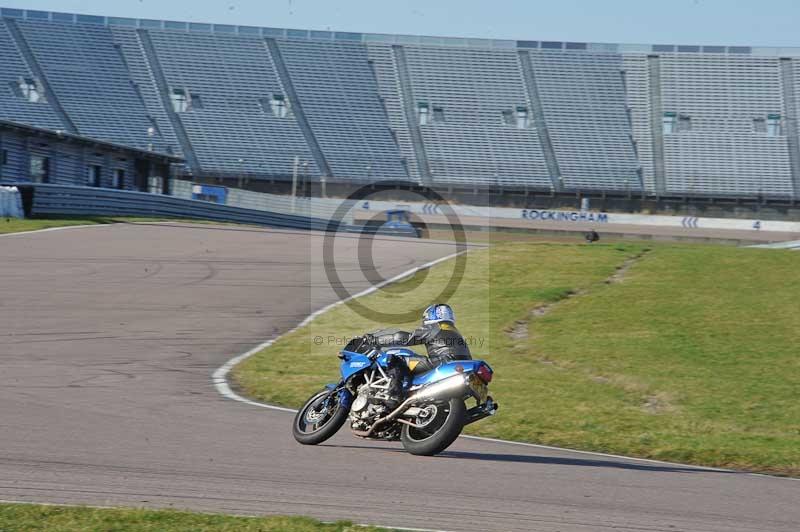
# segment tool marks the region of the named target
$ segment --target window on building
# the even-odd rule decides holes
[[[171,103],[172,101],[173,111],[177,113],[181,113],[185,112],[189,110],[189,99],[185,90],[181,89],[173,89],[170,95]]]
[[[35,79],[29,78],[22,78],[18,83],[20,95],[29,102],[36,103],[44,101],[43,93]]]
[[[777,114],[768,114],[766,121],[766,132],[767,136],[780,136],[782,132],[781,131],[781,116]]]
[[[87,186],[96,187],[100,187],[101,185],[102,167],[99,165],[90,165],[87,169]]]
[[[679,132],[684,131],[690,131],[692,128],[691,117],[684,114],[678,115],[677,128]]]
[[[430,120],[430,111],[429,107],[427,103],[422,103],[422,102],[418,104],[418,113],[419,125],[425,125],[429,124]]]
[[[664,134],[672,134],[676,132],[677,113],[671,112],[665,112],[662,119],[663,131]]]
[[[756,133],[774,137],[782,135],[781,115],[777,114],[769,114],[766,118],[762,117],[757,117],[753,118],[753,132]]]
[[[8,150],[3,149],[5,150],[0,151],[0,165],[4,165],[8,164]]]
[[[266,100],[267,106],[264,110],[272,113],[276,118],[287,118],[289,109],[288,104],[283,94],[273,94],[272,99]]]
[[[121,169],[115,169],[113,174],[112,183],[112,187],[118,189],[125,189],[125,171]]]
[[[204,108],[203,101],[200,95],[191,93],[189,100],[189,109],[200,109]]]
[[[501,112],[502,120],[503,124],[508,125],[514,125],[515,123],[515,119],[513,111],[509,110],[505,110]]]
[[[527,129],[530,125],[530,121],[528,109],[525,107],[517,107],[515,117],[516,121],[515,121],[517,129]]]
[[[30,180],[36,183],[48,183],[50,180],[50,161],[48,157],[37,155],[30,155]]]
[[[442,107],[434,107],[433,110],[433,121],[436,122],[445,122],[445,116],[444,111]]]

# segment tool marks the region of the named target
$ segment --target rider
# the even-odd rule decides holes
[[[410,346],[424,344],[428,355],[426,359],[410,359],[406,365],[400,357],[395,357],[394,363],[390,364],[390,371],[388,376],[393,380],[388,394],[398,401],[402,399],[404,388],[404,382],[410,380],[411,374],[423,373],[435,368],[443,363],[455,360],[468,360],[472,358],[466,341],[455,326],[455,317],[452,309],[448,304],[437,303],[427,307],[423,313],[423,324],[412,333],[401,331],[386,333],[378,332],[373,338],[379,346]]]

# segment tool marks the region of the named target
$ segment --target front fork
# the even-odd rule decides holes
[[[337,384],[329,384],[325,386],[330,392],[324,403],[326,408],[330,407],[330,401],[333,397],[337,397],[338,405],[344,409],[349,410],[353,399],[352,393],[346,388],[344,381]]]

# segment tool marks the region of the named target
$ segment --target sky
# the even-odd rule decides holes
[[[510,39],[659,44],[702,44],[770,46],[800,46],[800,0],[425,0],[217,0],[213,1],[165,0],[0,0],[0,6],[5,7],[128,17],[304,29]]]

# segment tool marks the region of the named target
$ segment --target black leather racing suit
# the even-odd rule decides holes
[[[423,373],[435,368],[443,363],[455,360],[468,360],[472,358],[466,341],[453,324],[449,322],[441,322],[421,326],[411,333],[403,331],[378,331],[374,336],[380,346],[411,346],[425,344],[427,351],[428,359],[421,359],[413,369],[414,374]],[[391,364],[392,389],[390,394],[396,396],[402,395],[402,384],[412,373],[405,363]]]

